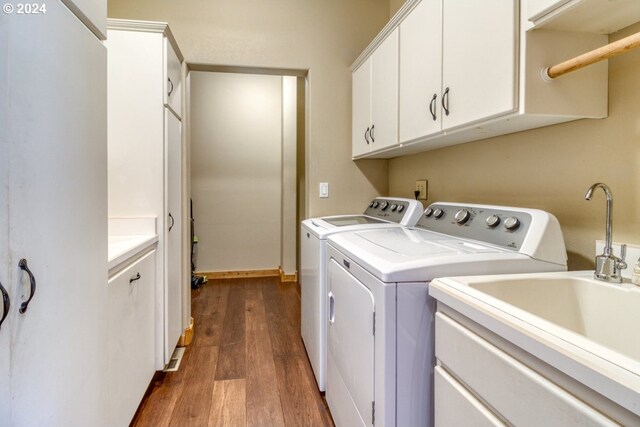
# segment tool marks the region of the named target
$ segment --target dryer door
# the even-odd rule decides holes
[[[328,342],[328,354],[326,398],[333,417],[337,426],[371,426],[373,421],[374,379],[374,297],[370,290],[360,282],[335,260],[330,259],[328,269],[329,311]]]

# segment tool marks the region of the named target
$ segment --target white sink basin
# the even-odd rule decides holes
[[[468,281],[467,285],[493,297],[541,318],[558,326],[565,328],[594,342],[632,359],[640,362],[640,288],[628,283],[612,284],[592,279],[592,273],[588,272],[585,277],[584,273],[545,274],[533,277],[521,276],[489,281],[485,278]]]
[[[630,283],[614,284],[593,279],[593,271],[585,272],[565,272],[443,278],[433,281],[430,286],[430,294],[442,303],[492,331],[636,414],[640,416],[640,288]]]

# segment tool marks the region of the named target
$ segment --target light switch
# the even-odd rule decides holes
[[[322,198],[328,198],[329,196],[329,183],[323,182],[319,184],[319,197]]]

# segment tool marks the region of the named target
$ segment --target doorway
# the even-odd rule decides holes
[[[298,226],[301,217],[304,213],[304,144],[306,79],[298,75],[286,75],[271,71],[246,69],[230,70],[192,66],[189,73],[190,121],[189,131],[191,168],[190,179],[197,239],[197,270],[219,278],[228,275],[267,275],[278,271],[282,276],[296,278]]]

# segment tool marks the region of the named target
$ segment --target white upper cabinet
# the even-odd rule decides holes
[[[181,105],[182,87],[181,70],[182,62],[168,38],[164,37],[164,69],[166,74],[164,81],[166,82],[166,86],[164,94],[164,105],[172,109],[176,116],[181,117]]]
[[[540,70],[607,44],[607,35],[532,29],[527,20],[526,3],[516,0],[487,0],[480,2],[449,0],[407,0],[400,10],[353,64],[354,104],[353,157],[390,158],[584,118],[603,118],[607,116],[607,64],[601,63],[551,81],[543,80]],[[376,59],[381,52],[393,52],[386,44],[399,37],[398,55],[395,61],[392,53],[385,53],[384,65],[389,67],[384,75]],[[371,94],[370,104],[360,94],[366,93],[365,68],[370,61]],[[376,95],[376,81],[379,77],[379,84],[387,83],[385,95]],[[368,123],[363,105],[370,105],[372,118]],[[398,140],[391,138],[395,128]],[[385,113],[376,114],[378,107]]]
[[[484,0],[480,2],[452,0],[443,0],[442,68],[443,80],[441,97],[443,129],[448,129],[511,112],[516,109],[517,88],[516,84],[517,74],[517,5],[515,0]]]
[[[372,61],[370,57],[353,73],[352,82],[352,155],[355,157],[369,152],[371,143],[369,134],[371,126],[371,65]]]
[[[432,135],[441,131],[442,45],[442,27],[441,0],[423,0],[416,7],[403,21],[400,25],[400,50],[399,59],[400,63],[399,102],[399,136],[400,142],[405,142],[428,135]]]
[[[352,155],[356,157],[394,145],[398,144],[398,30],[394,29],[370,56],[354,71],[352,92],[353,96],[352,147]]]

